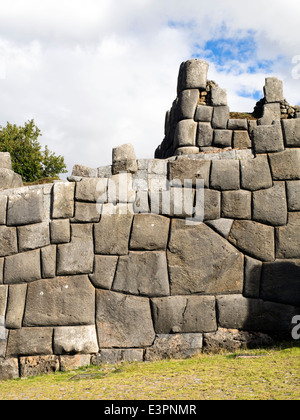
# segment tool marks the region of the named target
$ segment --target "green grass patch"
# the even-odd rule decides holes
[[[252,113],[246,113],[234,112],[230,112],[230,119],[244,119],[251,120],[255,120],[258,119],[254,117]]]

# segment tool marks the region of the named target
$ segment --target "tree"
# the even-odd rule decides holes
[[[6,127],[0,127],[0,152],[9,152],[11,156],[13,170],[17,173],[20,174],[25,182],[32,182],[44,178],[57,176],[61,173],[66,173],[67,171],[63,156],[57,156],[46,147],[45,150],[41,150],[41,146],[38,140],[39,136],[41,136],[41,132],[34,122],[34,119],[25,123],[24,127],[19,126],[7,123]]]

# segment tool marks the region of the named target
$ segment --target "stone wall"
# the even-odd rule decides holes
[[[84,365],[109,362],[155,360],[168,357],[188,357],[203,351],[213,351],[221,347],[228,349],[269,344],[277,334],[291,334],[293,316],[300,314],[300,118],[252,127],[250,149],[208,150],[189,155],[173,156],[167,159],[136,159],[133,148],[128,144],[114,149],[112,165],[96,169],[75,165],[69,181],[2,191],[0,199],[0,379],[71,369]],[[230,131],[249,135],[244,122],[233,121]],[[189,133],[194,140],[194,130]]]

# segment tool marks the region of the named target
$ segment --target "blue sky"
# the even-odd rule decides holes
[[[236,0],[216,0],[212,2],[200,0],[69,0],[0,0],[0,126],[9,121],[20,125],[33,117],[43,134],[42,143],[58,154],[64,155],[70,172],[76,163],[94,167],[111,164],[111,148],[129,142],[133,144],[138,158],[150,158],[162,140],[165,114],[175,98],[178,70],[181,62],[194,57],[205,59],[210,64],[209,78],[228,90],[229,105],[232,111],[252,111],[256,101],[263,97],[264,77],[276,75],[283,80],[286,99],[292,104],[300,103],[300,43],[299,30],[300,4],[299,0],[287,0],[284,6],[280,0],[257,0],[244,4]]]

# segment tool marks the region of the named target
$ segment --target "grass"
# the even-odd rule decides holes
[[[37,185],[53,183],[55,181],[60,180],[60,178],[58,177],[46,177],[48,178],[43,178],[35,181],[29,182],[24,182],[24,186],[28,186]]]
[[[255,120],[258,119],[254,117],[252,113],[246,113],[234,112],[230,112],[230,119],[244,119],[251,120]]]
[[[157,362],[124,364],[114,365],[92,366],[65,373],[59,372],[54,374],[31,378],[0,382],[0,400],[118,400],[298,400],[300,396],[300,347],[293,345],[286,348],[277,348],[265,350],[256,350],[242,351],[238,353],[210,355],[203,354],[188,360],[168,360]]]

